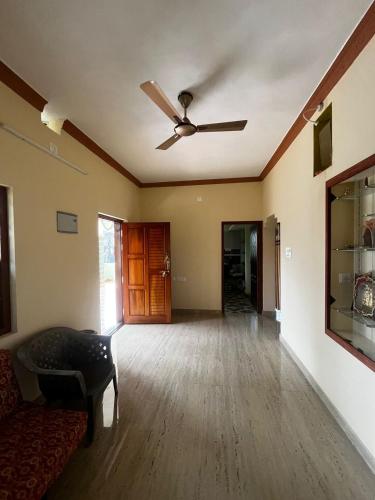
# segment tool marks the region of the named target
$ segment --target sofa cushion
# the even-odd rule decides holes
[[[2,420],[1,424],[0,443],[0,500],[11,500],[15,499],[32,500],[40,499],[54,481],[62,471],[70,456],[77,447],[86,432],[86,426],[87,414],[83,412],[55,409],[34,405],[30,403],[23,403],[13,414]]]
[[[13,371],[11,361],[11,354],[9,350],[0,349],[0,420],[13,412],[22,399],[18,384]]]

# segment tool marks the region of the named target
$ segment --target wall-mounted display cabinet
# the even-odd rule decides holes
[[[327,182],[326,201],[327,205],[326,290],[326,333],[375,372],[375,154],[345,171]]]

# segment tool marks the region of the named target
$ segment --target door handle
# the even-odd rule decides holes
[[[171,265],[170,258],[167,252],[164,259],[165,270],[169,275]]]
[[[168,254],[168,253],[165,254],[164,263],[165,269],[161,271],[160,270],[160,274],[164,277],[168,276],[170,273],[170,266],[171,268],[170,258]]]

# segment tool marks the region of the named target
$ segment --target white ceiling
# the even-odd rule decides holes
[[[49,101],[49,109],[69,119],[80,128],[143,182],[251,176],[259,174],[354,28],[369,6],[372,0],[62,0],[0,0],[0,58]],[[190,119],[196,124],[221,121],[249,119],[244,132],[198,134],[181,140],[166,152],[154,148],[173,134],[173,124],[147,97],[139,88],[139,84],[150,79],[156,80],[176,106],[179,90],[190,89],[195,98],[189,110]]]

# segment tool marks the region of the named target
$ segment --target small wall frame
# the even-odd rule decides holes
[[[330,104],[323,113],[319,116],[313,129],[314,137],[314,176],[319,174],[330,166],[332,165],[332,104]]]
[[[78,216],[75,214],[59,211],[58,210],[56,214],[57,218],[57,232],[63,233],[76,234],[78,233]]]

